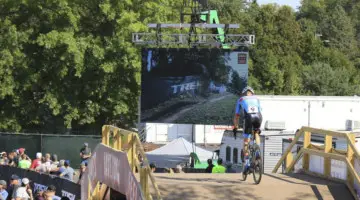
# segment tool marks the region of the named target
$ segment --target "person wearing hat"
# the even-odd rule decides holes
[[[88,164],[88,160],[91,156],[91,150],[88,145],[88,143],[84,143],[83,147],[80,150],[81,163],[85,163],[86,165]]]
[[[65,169],[64,170],[60,175],[60,177],[62,177],[71,181],[73,181],[73,177],[75,173],[74,169],[71,167],[70,166],[70,161],[68,160],[66,160],[64,164]]]
[[[15,194],[17,190],[21,185],[21,181],[20,177],[15,174],[13,174],[10,179],[10,186],[8,190],[9,195],[11,195],[11,198],[10,199],[15,198]],[[9,197],[7,198],[9,199]]]
[[[5,180],[0,180],[0,200],[6,200],[8,196],[8,191],[7,193],[6,188],[7,184]]]
[[[15,193],[15,200],[33,200],[32,190],[29,184],[30,182],[31,181],[27,178],[23,178],[21,181],[21,187],[18,188]]]
[[[0,165],[8,165],[8,161],[9,162],[7,157],[7,153],[6,152],[2,152],[1,154],[0,152]]]

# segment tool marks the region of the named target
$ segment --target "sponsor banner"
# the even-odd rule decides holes
[[[354,163],[354,168],[356,173],[357,171],[358,176],[360,176],[360,159],[356,159]],[[356,191],[358,197],[360,200],[360,185],[358,184],[357,183],[355,179],[354,182],[354,187]]]
[[[60,199],[65,196],[72,200],[80,200],[81,189],[80,185],[65,179],[55,176],[45,174],[41,174],[33,171],[7,166],[0,166],[0,179],[5,180],[9,182],[11,175],[15,174],[22,178],[29,178],[31,187],[34,193],[39,190],[43,191],[47,189],[49,185],[53,185],[56,187],[56,191],[55,195],[57,195],[52,199]]]
[[[127,199],[136,200],[142,200],[143,198],[141,191],[140,186],[135,177],[129,165],[128,159],[126,153],[114,150],[102,144],[98,144],[90,161],[81,181],[81,193],[82,199],[87,199],[88,195],[88,187],[90,186],[91,194],[94,190],[98,181],[121,193],[125,195]]]
[[[152,108],[159,104],[169,100],[174,97],[176,97],[185,93],[191,94],[196,97],[201,85],[199,76],[172,77],[158,77],[154,76],[154,77],[143,75],[142,80],[143,81],[150,84],[142,84],[141,109],[147,109]]]

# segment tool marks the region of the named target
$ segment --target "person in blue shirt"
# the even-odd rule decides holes
[[[6,200],[8,197],[8,191],[7,193],[6,188],[7,184],[5,180],[0,180],[0,200]]]
[[[249,165],[248,158],[249,153],[248,150],[248,146],[251,136],[253,129],[257,130],[260,135],[260,128],[262,121],[261,108],[259,99],[255,96],[255,92],[251,87],[247,86],[242,92],[243,96],[238,100],[237,100],[234,119],[234,132],[236,138],[236,132],[238,128],[240,116],[243,116],[244,121],[243,128],[243,134],[244,140],[243,147],[244,157],[242,157],[242,162],[244,163],[246,158],[247,165]],[[256,134],[256,143],[260,146],[260,137]]]

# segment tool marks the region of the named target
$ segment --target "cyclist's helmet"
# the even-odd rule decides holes
[[[243,94],[247,92],[248,91],[253,92],[251,93],[255,94],[254,90],[252,90],[254,89],[249,86],[248,86],[244,88],[242,92]]]

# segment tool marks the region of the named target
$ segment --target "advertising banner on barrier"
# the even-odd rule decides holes
[[[356,159],[354,165],[355,173],[356,171],[359,177],[360,175],[360,159]],[[355,179],[354,186],[354,187],[357,193],[359,200],[360,198],[360,185],[358,184],[357,183]]]
[[[47,189],[49,185],[54,185],[56,188],[56,194],[55,192],[56,197],[52,198],[56,200],[60,198],[65,196],[72,200],[79,200],[80,198],[81,191],[80,185],[65,179],[45,174],[41,174],[33,171],[17,168],[6,166],[0,166],[0,179],[9,182],[11,176],[14,174],[18,175],[21,178],[29,178],[31,187],[34,193],[39,190],[43,191]]]
[[[87,199],[88,195],[88,187],[90,186],[91,193],[92,193],[98,181],[117,191],[125,195],[126,195],[126,199],[137,200],[142,200],[143,198],[139,183],[137,181],[135,176],[130,168],[128,160],[126,153],[114,150],[102,144],[98,144],[94,151],[93,155],[90,161],[89,160],[87,171],[85,172],[81,181],[81,193],[82,199]]]

